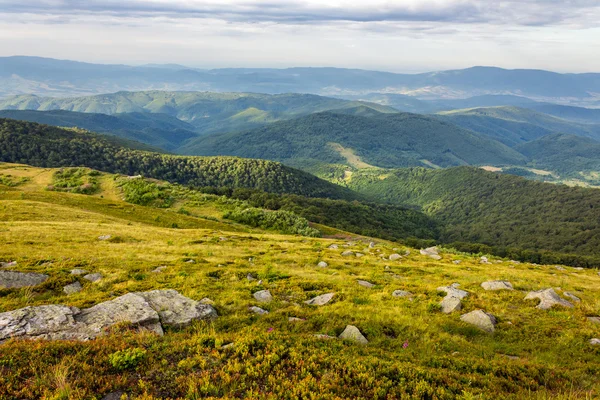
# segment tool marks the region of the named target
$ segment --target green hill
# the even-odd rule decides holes
[[[433,165],[444,167],[462,165],[493,164],[523,164],[526,160],[524,156],[502,144],[486,137],[438,120],[433,117],[407,113],[375,114],[369,110],[369,117],[335,112],[318,113],[292,120],[279,122],[250,131],[210,135],[191,140],[178,151],[182,153],[204,155],[232,155],[254,158],[264,158],[299,165],[312,160],[324,163],[353,163],[352,158],[364,163],[380,167],[399,167]],[[349,110],[355,113],[363,109]]]

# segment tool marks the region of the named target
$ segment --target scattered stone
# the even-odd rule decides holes
[[[375,284],[373,284],[367,281],[361,280],[357,280],[357,283],[362,286],[367,288],[371,288],[375,287]]]
[[[374,248],[375,246],[375,242],[370,242],[369,244],[369,248]]]
[[[81,269],[74,269],[69,273],[72,275],[80,275],[87,274],[88,272],[87,270]]]
[[[267,303],[272,302],[273,298],[269,290],[262,290],[257,292],[256,291],[253,295],[253,296],[256,300],[263,303]]]
[[[582,267],[575,267],[573,269],[578,271],[582,271],[585,269]]]
[[[354,254],[356,255],[355,256],[358,258],[363,257],[365,254],[358,252]]]
[[[514,289],[511,283],[507,281],[490,281],[486,282],[482,282],[481,287],[485,290],[495,291],[496,290],[514,290]]]
[[[305,321],[305,319],[294,317],[289,317],[288,320],[290,322],[301,322]]]
[[[328,265],[326,262],[322,261],[321,261],[316,265],[321,268],[325,268],[329,266]]]
[[[437,247],[428,247],[430,248],[422,249],[421,249],[419,254],[424,255],[436,260],[441,260],[442,257],[439,255],[439,251]]]
[[[485,264],[490,264],[490,263],[487,257],[483,256],[480,259],[480,263]]]
[[[405,251],[405,256],[407,256],[411,254],[412,253],[408,250]]]
[[[82,286],[80,282],[76,281],[78,282],[75,282],[65,286],[63,289],[64,293],[68,295],[69,295],[80,292],[82,290]]]
[[[199,303],[207,305],[212,305],[216,304],[209,298],[205,297],[199,301]]]
[[[195,260],[191,259],[189,259],[186,261],[184,262],[187,263],[191,264],[195,263]]]
[[[556,269],[560,271],[566,271],[566,269],[564,267],[557,265],[556,264],[555,269]]]
[[[12,261],[10,262],[0,262],[0,268],[8,268],[17,266],[17,262],[16,261]]]
[[[112,392],[104,396],[101,400],[120,400],[124,398],[129,400],[129,396],[124,392],[120,391],[114,391],[116,392]],[[129,177],[131,179],[136,177]]]
[[[105,241],[111,239],[112,236],[110,235],[102,235],[98,237],[98,240]]]
[[[88,274],[83,276],[83,279],[85,279],[91,282],[96,282],[102,279],[103,279],[103,275],[99,273],[91,273],[93,274]]]
[[[354,252],[349,250],[347,250],[341,253],[342,256],[353,256],[354,254]]]
[[[259,307],[255,306],[251,306],[250,308],[249,306],[249,310],[256,314],[260,315],[264,315],[269,313],[269,312]]]
[[[465,314],[460,317],[461,320],[489,333],[493,333],[497,322],[495,317],[491,314],[487,313],[482,310],[476,310],[469,313]]]
[[[400,259],[403,257],[396,253],[389,255],[389,260],[391,261],[395,261]]]
[[[587,319],[588,321],[596,324],[600,324],[600,317],[587,317]]]
[[[573,304],[559,297],[557,293],[551,288],[535,291],[529,292],[524,299],[527,300],[535,299],[539,299],[540,303],[538,304],[537,308],[545,310],[550,308],[554,305],[560,305],[560,306],[572,308]]]
[[[358,328],[352,325],[347,325],[345,329],[339,336],[340,339],[352,341],[361,344],[366,344],[369,342],[368,341],[363,335]]]
[[[253,275],[249,273],[248,275],[247,273],[247,277],[246,277],[249,282],[256,281],[256,279]]]
[[[158,267],[151,271],[154,273],[160,273],[167,269],[167,266],[160,266]]]
[[[387,266],[383,267],[385,268],[383,269],[387,271],[390,270],[390,266],[385,265]]]
[[[410,297],[414,295],[410,292],[402,290],[395,290],[392,294],[393,297]]]
[[[503,354],[502,356],[507,358],[511,360],[518,360],[521,358],[517,356]]]
[[[593,345],[600,345],[600,339],[596,338],[592,338],[591,340],[590,338],[590,344]]]
[[[314,297],[314,298],[304,302],[306,303],[304,304],[312,305],[321,306],[326,304],[330,302],[333,297],[334,297],[335,293],[329,293],[321,295]]]
[[[339,246],[336,244],[330,244],[332,245],[328,246],[328,249],[335,250],[339,249]]]
[[[234,343],[232,342],[221,346],[220,348],[222,349],[226,349],[231,348],[234,346]]]
[[[573,294],[569,292],[564,291],[563,294],[565,296],[569,298],[575,302],[581,302],[581,299]]]
[[[454,311],[462,310],[462,305],[461,300],[468,296],[468,292],[458,289],[454,285],[443,287],[436,288],[438,291],[445,292],[446,295],[440,304],[443,313],[450,313]]]
[[[229,238],[223,237],[219,237],[219,241],[227,241],[228,239]]]
[[[457,265],[461,263],[461,260],[453,260],[453,262],[452,260],[453,264]]]
[[[336,337],[327,335],[325,334],[315,334],[314,337],[318,338],[316,339],[328,340],[333,339],[337,339]]]
[[[0,288],[19,288],[32,286],[36,286],[46,281],[49,277],[48,275],[36,273],[28,273],[12,271],[0,271]]]

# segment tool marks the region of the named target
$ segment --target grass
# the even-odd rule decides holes
[[[149,333],[134,333],[125,326],[118,327],[113,334],[90,342],[10,341],[0,345],[0,398],[96,399],[119,389],[136,399],[171,398],[302,398],[337,399],[353,398],[496,399],[591,399],[600,396],[600,348],[588,345],[590,337],[600,337],[600,327],[587,322],[586,317],[600,314],[600,278],[596,270],[557,270],[552,266],[512,263],[490,257],[493,265],[480,264],[478,259],[447,250],[437,262],[392,242],[378,241],[373,249],[359,237],[348,244],[346,240],[280,235],[221,221],[218,203],[203,202],[203,212],[210,208],[217,221],[196,217],[193,206],[189,216],[171,210],[129,205],[118,199],[118,186],[102,184],[114,178],[106,174],[99,178],[102,191],[92,196],[44,191],[44,184],[14,187],[0,186],[0,261],[17,260],[18,270],[48,273],[51,279],[32,289],[0,289],[0,312],[31,306],[57,303],[84,308],[132,291],[172,288],[193,299],[212,298],[220,316],[213,324],[198,323],[181,330],[169,330],[163,338]],[[435,307],[441,299],[435,288],[457,282],[471,294],[464,300],[464,312],[482,308],[498,318],[497,332],[491,336],[459,321],[459,313],[444,315]],[[534,303],[523,300],[526,291],[558,286],[583,298],[574,309],[537,310]],[[95,284],[84,282],[82,292],[67,297],[61,287],[78,279],[68,274],[74,267],[102,273],[106,278]],[[339,335],[348,323],[357,326],[370,342],[366,347],[336,340],[318,340],[313,334]],[[509,280],[517,290],[510,292],[485,292],[479,284],[494,279]],[[303,301],[327,292],[337,293],[331,303],[322,307],[304,306]],[[251,294],[268,288],[277,300],[265,305],[256,303]],[[146,354],[122,368],[115,355]],[[412,254],[398,261],[385,261],[379,256],[409,250]],[[398,288],[414,293],[413,301],[390,296]],[[250,305],[259,305],[271,312],[260,317],[247,311]],[[345,247],[366,254],[361,258],[340,256]],[[377,284],[372,290],[356,284],[358,278]],[[264,282],[260,285],[245,278],[250,272]],[[106,233],[120,240],[100,241],[96,238]],[[161,274],[151,272],[159,265],[168,266]],[[321,259],[330,265],[326,269],[315,266]],[[287,322],[291,316],[303,318],[305,322]],[[326,249],[332,242],[340,246],[339,250]],[[0,171],[14,176],[14,167]],[[31,177],[44,171],[30,168]],[[175,220],[179,228],[168,226]]]

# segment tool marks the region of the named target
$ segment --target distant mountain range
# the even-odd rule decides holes
[[[44,58],[16,56],[0,58],[0,97],[23,94],[66,96],[107,93],[120,91],[161,90],[224,91],[272,93],[307,93],[327,95],[362,95],[372,93],[405,94],[421,100],[458,99],[484,95],[514,95],[531,98],[536,100],[579,105],[600,106],[600,74],[593,73],[579,74],[562,74],[540,70],[509,70],[492,67],[476,67],[458,70],[412,74],[406,74],[352,69],[328,68],[250,69],[232,68],[205,70],[188,68],[176,65],[156,65],[136,66],[93,64]]]

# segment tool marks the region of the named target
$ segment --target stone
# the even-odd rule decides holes
[[[226,349],[234,347],[234,343],[232,342],[221,346],[221,349]]]
[[[461,260],[453,260],[453,262],[452,260],[453,264],[457,265],[461,263]]]
[[[582,271],[585,269],[582,267],[574,267],[573,269],[577,271]]]
[[[195,262],[195,260],[191,259],[187,259],[189,260],[185,261],[185,263],[192,264],[196,263]]]
[[[9,262],[0,262],[0,268],[8,268],[17,266],[17,262],[15,261],[11,261]]]
[[[28,273],[13,271],[0,271],[0,288],[19,288],[32,286],[36,286],[46,281],[49,277],[48,275],[36,273]]]
[[[355,256],[358,258],[365,256],[365,254],[358,252],[356,254],[355,252]]]
[[[487,257],[483,256],[480,259],[480,263],[485,264],[490,264],[489,259]]]
[[[314,298],[304,302],[306,304],[310,305],[321,306],[326,304],[330,302],[333,297],[334,297],[335,293],[328,293],[326,294],[321,295],[314,297]]]
[[[83,279],[85,279],[91,282],[96,282],[101,280],[102,278],[103,280],[103,275],[99,273],[91,273],[93,274],[88,274],[83,276]]]
[[[587,320],[592,323],[599,324],[600,324],[600,317],[587,317]]]
[[[112,236],[110,235],[102,235],[98,237],[98,240],[105,241],[111,239]]]
[[[316,265],[321,268],[325,268],[329,266],[328,265],[326,262],[322,261],[321,261]]]
[[[301,322],[305,321],[305,319],[294,317],[289,317],[288,320],[290,322]]]
[[[253,296],[256,300],[263,303],[267,303],[272,302],[273,298],[269,290],[262,290],[257,292],[256,291],[253,295]]]
[[[369,248],[374,248],[376,244],[374,243],[376,242],[370,242],[369,244]]]
[[[367,340],[356,326],[351,325],[347,325],[343,332],[339,336],[340,339],[352,341],[356,343],[363,344],[367,344],[369,340]]]
[[[373,284],[367,281],[361,280],[357,280],[357,283],[362,286],[367,288],[371,288],[375,287],[375,284]]]
[[[269,312],[259,307],[255,306],[251,306],[250,308],[249,306],[249,310],[256,314],[260,315],[264,315],[269,313]]]
[[[566,271],[566,269],[564,267],[557,265],[556,264],[555,269],[556,269],[560,271]]]
[[[590,344],[593,345],[600,345],[600,339],[596,338],[592,338],[591,340],[590,338]]]
[[[354,252],[349,250],[347,250],[341,253],[342,256],[353,256],[354,254]]]
[[[410,297],[414,295],[410,292],[402,290],[395,290],[392,294],[393,297]]]
[[[443,313],[450,313],[456,311],[462,310],[462,304],[461,300],[468,296],[468,292],[458,289],[454,284],[450,286],[442,287],[437,288],[438,291],[445,292],[446,295],[440,304]]]
[[[195,320],[211,320],[217,317],[217,312],[211,305],[190,299],[182,295],[174,289],[167,289],[165,290],[157,290],[135,293],[147,301],[151,308],[157,311],[162,325],[176,328],[180,328],[188,325]]]
[[[481,287],[485,290],[489,290],[491,291],[500,290],[514,290],[514,289],[511,283],[507,281],[489,281],[481,283]]]
[[[540,301],[536,308],[540,309],[545,310],[550,308],[555,305],[571,308],[573,307],[573,304],[559,297],[557,293],[551,288],[535,291],[529,292],[524,299],[527,300],[535,299],[539,299]]]
[[[249,282],[256,281],[256,279],[253,275],[249,273],[248,275],[247,273],[247,277],[246,277]]]
[[[77,281],[77,282],[72,283],[63,287],[63,292],[68,295],[69,295],[80,292],[82,290],[82,286],[80,282]]]
[[[337,339],[336,337],[324,334],[315,334],[314,337],[318,339],[325,340]]]
[[[12,338],[49,338],[47,339],[61,338],[62,332],[76,329],[78,325],[74,317],[81,312],[78,308],[59,305],[41,305],[43,306],[29,307],[7,312],[0,313],[0,342]]]
[[[167,266],[160,266],[158,267],[151,271],[154,273],[160,273],[167,269]]]
[[[480,329],[489,333],[493,333],[497,322],[494,316],[482,310],[476,310],[460,316],[460,319],[464,322],[468,323],[475,326]]]
[[[391,261],[395,261],[400,259],[403,257],[396,253],[389,255],[389,260]]]
[[[441,260],[442,257],[439,255],[439,251],[437,247],[428,247],[430,248],[422,249],[420,250],[420,254],[423,255],[427,256],[435,260]]]
[[[108,394],[104,396],[101,400],[116,400],[129,399],[129,396],[124,392],[120,391],[116,391]],[[136,178],[134,177],[130,177],[130,179],[132,178]]]
[[[72,275],[83,275],[88,273],[88,271],[83,269],[74,269],[70,271],[71,276]]]
[[[336,244],[330,244],[332,245],[328,246],[328,249],[335,250],[339,249],[339,246]]]
[[[565,291],[563,293],[564,297],[565,296],[572,300],[572,301],[577,302],[581,302],[581,299],[573,294],[569,292]]]

